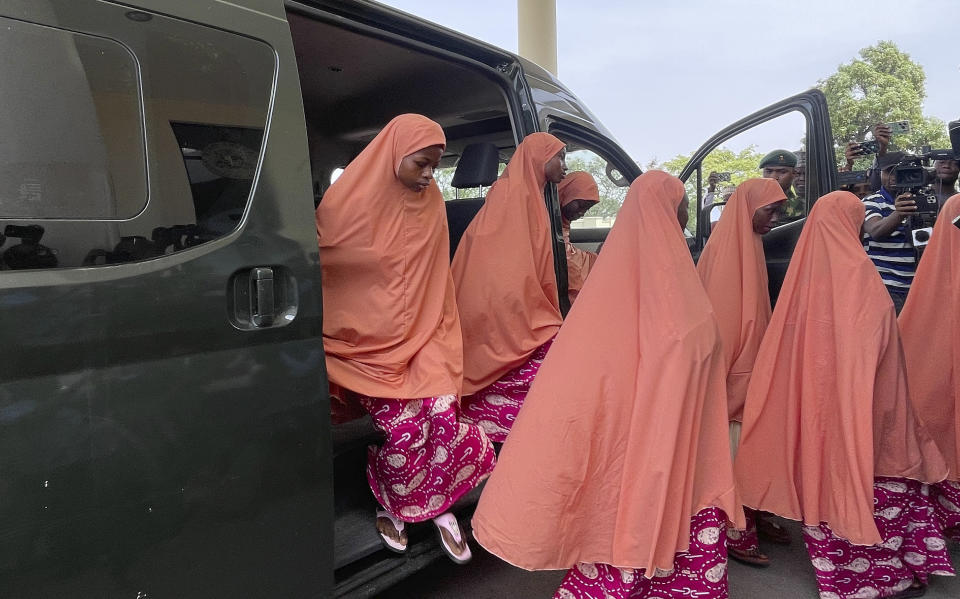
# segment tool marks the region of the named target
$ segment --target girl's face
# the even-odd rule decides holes
[[[584,199],[576,199],[561,207],[561,213],[568,222],[572,222],[583,217],[588,210],[594,206],[595,202]]]
[[[545,163],[544,169],[547,181],[552,183],[557,184],[563,179],[567,172],[567,168],[565,163],[566,149],[564,148]]]
[[[782,200],[761,207],[756,210],[753,216],[752,222],[753,230],[756,234],[763,235],[769,232],[777,222],[786,204],[786,200]]]
[[[415,192],[421,192],[428,186],[433,179],[433,171],[438,167],[443,151],[443,146],[436,145],[425,148],[404,157],[399,166],[397,173],[398,178],[406,187]]]

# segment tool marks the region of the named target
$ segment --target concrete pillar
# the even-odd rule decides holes
[[[556,0],[517,0],[518,8],[518,44],[519,54],[523,57],[534,62],[555,75],[557,74]]]

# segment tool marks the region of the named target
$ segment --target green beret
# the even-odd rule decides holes
[[[762,168],[770,166],[775,166],[796,167],[798,161],[797,157],[794,153],[787,150],[779,149],[772,151],[763,157],[758,168],[762,169]]]

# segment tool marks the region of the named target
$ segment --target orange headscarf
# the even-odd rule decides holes
[[[570,223],[564,219],[563,224],[563,234],[565,245],[568,276],[568,296],[572,304],[582,288],[590,269],[598,257],[595,253],[583,250],[572,244],[569,237]],[[592,175],[583,171],[576,171],[567,174],[558,186],[558,191],[561,208],[575,200],[585,200],[595,204],[600,201],[598,187]]]
[[[937,220],[932,237],[919,264],[911,286],[906,304],[899,318],[912,400],[918,413],[927,426],[944,455],[950,468],[948,479],[960,481],[960,370],[960,316],[957,311],[960,304],[960,231],[951,222],[960,215],[960,195],[954,195],[944,205]]]
[[[757,209],[787,198],[778,182],[772,179],[751,179],[740,184],[728,201],[698,261],[697,268],[718,320],[728,367],[727,390],[730,420],[742,421],[743,407],[754,360],[772,312],[768,287],[768,278],[761,235],[753,231],[752,219]]]
[[[464,352],[464,394],[471,394],[484,388],[512,369],[525,363],[534,351],[555,336],[562,322],[552,248],[551,226],[544,200],[543,190],[546,183],[545,164],[564,147],[563,142],[547,133],[532,133],[519,144],[505,171],[489,190],[484,204],[463,235],[451,266],[454,278],[463,334]]]
[[[794,252],[778,300],[757,357],[747,395],[741,441],[735,468],[743,504],[815,525],[826,522],[836,534],[855,544],[872,545],[883,542],[873,519],[875,476],[904,477],[926,482],[943,480],[947,466],[926,430],[917,419],[908,398],[904,363],[893,304],[876,269],[861,246],[860,229],[865,216],[862,202],[850,192],[837,191],[820,198],[811,211]]]
[[[406,113],[391,120],[330,187],[316,211],[323,290],[323,339],[330,381],[366,396],[408,399],[460,392],[462,369],[462,343],[449,262],[449,239],[443,199],[435,181],[420,193],[409,190],[398,178],[398,167],[405,156],[434,145],[446,146],[442,127],[424,116]]]
[[[641,569],[651,577],[657,568],[672,569],[675,554],[688,548],[691,517],[706,506],[717,506],[742,524],[743,513],[736,499],[729,449],[724,383],[726,372],[716,322],[677,221],[677,210],[685,191],[682,182],[666,173],[653,170],[635,179],[592,273],[544,361],[500,455],[499,462],[485,488],[473,521],[476,540],[490,551],[513,564],[529,569],[563,569],[585,561]]]

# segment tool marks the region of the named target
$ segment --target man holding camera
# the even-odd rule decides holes
[[[877,164],[880,171],[881,187],[878,192],[863,198],[866,213],[863,229],[866,236],[867,253],[877,268],[899,314],[903,307],[916,269],[916,255],[910,240],[910,229],[908,222],[911,215],[917,212],[917,206],[912,193],[901,193],[895,199],[889,190],[893,188],[895,167],[905,158],[903,152],[894,152],[878,157]]]

